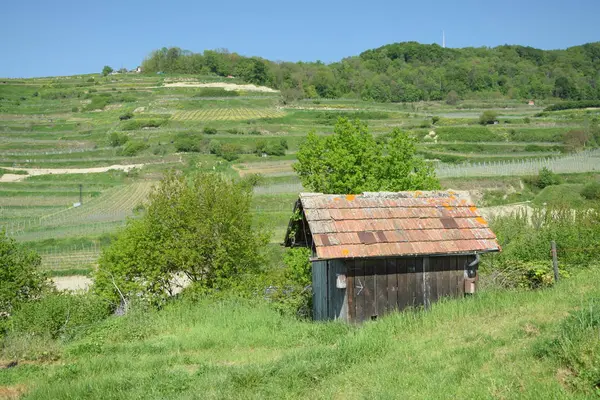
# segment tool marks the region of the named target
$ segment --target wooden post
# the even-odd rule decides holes
[[[555,282],[558,282],[559,280],[558,260],[557,257],[556,243],[553,239],[551,242],[552,259],[554,274]]]

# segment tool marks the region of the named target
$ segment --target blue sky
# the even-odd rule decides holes
[[[562,48],[600,40],[597,18],[600,13],[600,0],[510,0],[495,2],[480,0],[342,1],[310,0],[289,2],[268,0],[243,1],[123,0],[85,1],[49,0],[4,0],[0,8],[0,77],[21,77],[67,75],[98,72],[105,66],[133,68],[152,50],[165,46],[175,46],[198,52],[205,49],[226,48],[244,55],[257,55],[271,60],[332,62],[384,44],[405,41],[417,41],[423,43],[441,42],[442,30],[446,31],[447,47],[494,46],[505,44],[520,44],[546,49]]]

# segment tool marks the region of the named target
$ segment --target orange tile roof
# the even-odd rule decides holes
[[[432,254],[446,254],[499,251],[500,249],[495,236],[466,192],[438,191],[434,192],[388,192],[366,193],[359,195],[329,195],[310,193],[300,194],[301,205],[312,235],[318,258],[323,259],[419,255]]]

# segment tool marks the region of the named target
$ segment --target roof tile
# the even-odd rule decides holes
[[[301,203],[312,234],[318,257],[324,259],[338,258],[460,253],[478,251],[495,251],[500,250],[495,237],[468,196],[460,192],[403,192],[393,193],[383,192],[358,195],[339,195],[301,194]]]

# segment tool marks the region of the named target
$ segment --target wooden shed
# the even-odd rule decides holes
[[[295,205],[294,217],[290,220],[284,244],[289,247],[303,246],[312,249],[313,316],[315,320],[340,319],[350,322],[357,322],[373,319],[392,311],[417,306],[429,307],[430,303],[446,296],[459,297],[475,291],[480,253],[501,250],[495,236],[479,213],[467,193],[450,191],[418,192],[381,192],[358,195],[328,195],[316,193],[302,193]]]

